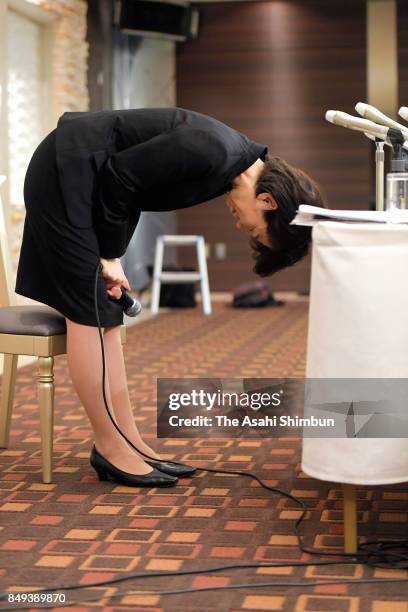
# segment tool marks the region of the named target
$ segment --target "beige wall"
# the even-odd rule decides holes
[[[53,18],[52,25],[53,34],[52,51],[53,106],[52,111],[52,120],[55,125],[58,118],[64,111],[86,111],[89,107],[89,100],[87,86],[87,69],[88,47],[86,40],[86,23],[87,3],[83,0],[53,0],[49,2],[42,0],[27,0],[32,4],[48,11]]]
[[[0,67],[2,88],[2,92],[6,92],[7,74],[7,58],[4,43],[7,37],[7,21],[6,17],[8,8],[27,16],[43,25],[42,63],[44,68],[44,85],[46,92],[45,116],[43,126],[44,136],[56,126],[58,118],[64,111],[89,111],[89,99],[87,83],[88,47],[86,36],[87,1],[82,0],[0,0],[0,38],[3,42]],[[11,206],[7,181],[1,191],[6,222],[8,226],[9,249],[11,254],[11,266],[14,274],[13,278],[14,282],[20,251],[25,214],[25,209],[21,206]],[[8,174],[8,159],[6,138],[0,144],[0,174]],[[7,110],[4,96],[1,102],[1,125],[4,129],[7,124]]]

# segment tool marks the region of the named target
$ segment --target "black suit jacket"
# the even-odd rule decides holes
[[[86,112],[66,112],[59,118],[56,134],[56,159],[67,215],[73,225],[79,227],[95,227],[101,256],[106,258],[121,257],[125,252],[138,221],[141,211],[168,211],[192,206],[219,196],[227,191],[232,180],[255,162],[258,157],[264,158],[267,148],[212,117],[188,110],[176,107]]]

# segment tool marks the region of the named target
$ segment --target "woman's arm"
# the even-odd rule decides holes
[[[121,286],[124,286],[127,290],[131,290],[128,280],[125,275],[119,258],[107,259],[101,257],[100,262],[102,265],[102,275],[105,280],[105,283],[108,295],[112,296],[113,298],[118,299],[121,297]]]

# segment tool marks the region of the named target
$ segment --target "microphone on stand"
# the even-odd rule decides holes
[[[326,120],[336,125],[366,133],[367,132],[382,140],[389,142],[388,138],[389,130],[390,128],[383,125],[380,125],[371,121],[350,115],[341,111],[333,110],[328,110],[325,115]],[[404,139],[408,137],[408,131],[402,132]]]
[[[386,124],[382,125],[368,119],[362,119],[337,110],[328,110],[325,115],[326,120],[336,125],[363,132],[366,136],[376,141],[376,210],[384,210],[384,154],[382,141],[392,146],[391,172],[387,174],[386,209],[397,208],[408,208],[408,181],[404,174],[408,169],[408,157],[403,149],[408,147],[408,128],[394,121],[373,106],[360,102],[355,107],[358,112],[367,117]],[[400,107],[399,114],[404,117],[408,115],[408,107]]]
[[[350,115],[341,111],[332,110],[328,110],[325,116],[328,122],[353,130],[356,130],[365,134],[370,134],[376,138],[383,140],[387,143],[393,145],[397,137],[400,145],[408,149],[408,131],[398,130],[392,127],[387,127],[371,121]]]
[[[399,115],[404,119],[408,121],[408,107],[406,106],[401,106],[398,112]]]
[[[395,121],[380,111],[380,110],[373,106],[365,103],[360,102],[355,105],[356,111],[363,117],[379,124],[397,129],[403,132],[408,132],[408,126],[405,126]],[[408,138],[408,134],[406,137]]]

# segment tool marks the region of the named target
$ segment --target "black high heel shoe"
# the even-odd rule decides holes
[[[144,475],[137,475],[126,472],[116,467],[101,455],[93,445],[90,458],[90,464],[96,471],[100,481],[111,481],[128,486],[143,487],[166,487],[175,485],[178,481],[177,477],[165,475],[160,471],[153,467],[153,471]]]
[[[197,468],[191,466],[181,465],[176,465],[159,461],[155,462],[146,460],[148,464],[160,471],[167,474],[179,477],[186,476],[192,476],[197,470]]]

